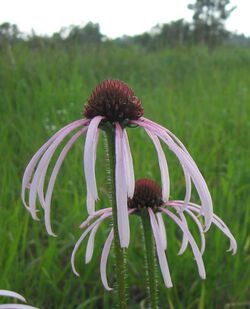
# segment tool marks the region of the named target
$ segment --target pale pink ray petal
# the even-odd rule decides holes
[[[165,226],[162,216],[162,214],[158,212],[157,214],[156,212],[156,215],[159,227],[160,234],[162,239],[162,243],[165,251],[167,250],[167,238]]]
[[[139,120],[137,121],[132,121],[132,123],[135,123],[147,129],[153,131],[157,135],[169,146],[170,150],[174,152],[179,160],[181,165],[185,167],[192,178],[198,192],[200,196],[202,203],[202,210],[205,216],[206,229],[207,231],[211,224],[212,214],[212,202],[211,197],[206,184],[198,168],[189,153],[173,141],[171,137],[167,134],[166,130],[162,129],[159,125],[156,124],[151,121],[147,121],[144,117],[144,121]]]
[[[161,135],[160,136],[162,139],[176,155],[179,160],[181,164],[187,170],[187,175],[191,177],[194,183],[198,193],[201,200],[202,206],[201,210],[204,214],[205,222],[205,231],[207,231],[211,225],[212,221],[213,209],[211,196],[205,181],[198,168],[191,156],[177,145],[176,145],[170,137]]]
[[[94,222],[83,232],[81,236],[76,243],[72,252],[71,257],[71,263],[72,269],[75,274],[75,275],[79,276],[79,274],[76,270],[75,265],[75,256],[82,242],[87,235],[96,225],[100,223],[108,217],[112,216],[111,215],[111,213],[105,213],[98,219]]]
[[[160,128],[164,129],[164,128],[151,121],[150,121],[145,118],[143,118],[143,121],[139,120],[138,121],[134,121],[131,123],[135,123],[144,128],[147,133],[150,132],[150,134],[155,136],[158,139],[156,135],[158,135],[159,131],[158,133],[157,128],[162,129]],[[192,189],[191,183],[191,179],[189,174],[185,167],[179,159],[184,174],[186,186],[186,190],[185,199],[186,204],[185,204],[183,209],[181,210],[184,210],[186,205],[190,199],[191,195],[191,187]],[[148,136],[152,137],[150,135]],[[170,179],[169,182],[170,184]]]
[[[1,306],[0,304],[0,309],[37,309],[39,308],[23,304],[2,304]]]
[[[181,229],[186,235],[190,244],[196,261],[198,268],[199,273],[201,278],[205,280],[206,276],[204,264],[202,258],[202,256],[196,243],[192,235],[186,225],[182,223],[182,222],[178,217],[168,210],[164,208],[161,207],[161,210],[167,214]]]
[[[228,251],[232,251],[233,256],[237,251],[237,243],[234,237],[227,226],[223,221],[223,220],[219,218],[216,214],[213,214],[212,223],[214,223],[229,239],[230,243],[230,247],[228,250]],[[194,203],[189,203],[188,208],[189,209],[197,213],[200,213],[200,206]],[[182,203],[182,201],[171,201],[173,205],[173,202],[178,205]]]
[[[38,177],[37,191],[42,207],[45,208],[45,203],[43,191],[44,183],[47,170],[48,167],[51,159],[54,153],[59,145],[68,134],[79,126],[79,125],[71,127],[66,130],[65,130],[59,135],[58,136],[46,151],[39,163],[36,171],[34,175],[33,181],[30,188],[30,191],[32,191],[33,184],[35,177]]]
[[[22,186],[21,195],[23,203],[28,210],[29,208],[25,200],[25,189],[29,187],[30,185],[30,180],[34,171],[36,165],[38,161],[43,154],[47,149],[60,134],[66,129],[79,123],[83,125],[87,124],[88,120],[82,119],[81,119],[69,124],[61,129],[57,132],[39,149],[34,155],[27,166],[24,172],[22,182]]]
[[[95,116],[91,121],[88,127],[84,149],[84,171],[88,190],[89,189],[93,199],[97,200],[98,198],[95,173],[96,151],[99,133],[98,127],[103,118],[102,116]]]
[[[134,194],[135,182],[134,172],[132,156],[131,153],[128,139],[127,134],[125,129],[124,128],[123,135],[123,140],[124,158],[124,162],[126,178],[127,187],[128,195],[129,198],[132,198]]]
[[[201,210],[204,214],[205,222],[205,230],[208,230],[212,222],[213,209],[211,196],[208,189],[205,181],[194,161],[189,154],[178,145],[173,140],[166,132],[165,130],[161,129],[155,124],[151,124],[146,121],[136,120],[138,121],[132,121],[132,123],[135,123],[144,128],[149,130],[158,136],[162,141],[166,143],[171,151],[175,153],[181,164],[187,171],[188,174],[192,179],[194,183],[201,200],[202,204]]]
[[[184,174],[186,187],[186,191],[185,195],[184,202],[183,206],[181,210],[184,211],[186,209],[187,209],[189,201],[190,201],[192,188],[191,178],[189,174],[185,168],[185,167],[182,166],[182,167]]]
[[[98,229],[101,223],[100,221],[91,231],[90,234],[87,244],[85,258],[85,263],[88,264],[91,260],[93,255],[94,247],[95,236]]]
[[[199,220],[189,209],[189,203],[188,206],[185,210],[185,212],[186,212],[191,216],[193,220],[196,224],[198,228],[200,233],[201,243],[201,248],[202,249],[200,249],[202,256],[205,250],[205,238],[204,233],[201,222]],[[183,211],[183,206],[185,202],[186,201],[180,201],[180,203],[172,202],[174,201],[170,201],[165,205],[169,206],[173,206],[172,207],[176,208],[177,212],[179,213]]]
[[[123,141],[123,131],[119,123],[116,123],[115,138],[116,165],[115,168],[116,190],[117,215],[118,229],[121,248],[127,248],[129,244],[130,234],[129,222],[128,215],[127,196],[126,187],[126,180],[124,168]]]
[[[147,123],[154,126],[159,129],[162,130],[170,136],[178,145],[179,146],[189,155],[192,160],[193,160],[190,154],[185,146],[177,136],[168,129],[164,127],[159,124],[156,123],[151,120],[144,117],[139,118],[146,123]]]
[[[105,242],[102,252],[101,256],[100,269],[101,278],[103,285],[104,286],[106,290],[110,291],[113,289],[109,287],[107,279],[107,275],[106,271],[107,267],[107,261],[110,250],[112,243],[114,235],[113,230],[113,228],[112,228]]]
[[[23,302],[27,302],[25,298],[23,296],[18,293],[14,292],[10,290],[0,290],[0,296],[4,296],[8,297],[15,298]]]
[[[95,219],[98,216],[100,216],[105,213],[109,213],[112,212],[112,208],[110,207],[108,208],[101,209],[97,211],[96,211],[91,215],[89,215],[87,219],[83,221],[79,227],[81,228],[79,229],[82,229],[89,225],[91,221]]]
[[[92,195],[88,186],[87,184],[87,200],[86,198],[87,210],[88,214],[91,215],[95,212],[95,200]]]
[[[53,232],[51,227],[50,212],[52,194],[56,179],[61,166],[68,152],[71,148],[74,143],[87,129],[88,128],[83,128],[75,134],[72,137],[67,143],[64,147],[60,154],[58,158],[51,174],[51,175],[47,189],[45,200],[44,211],[45,209],[45,223],[46,229],[49,235],[56,236]]]
[[[36,200],[37,192],[39,192],[40,201],[43,207],[44,207],[45,202],[43,198],[43,182],[44,182],[43,178],[44,178],[48,167],[52,157],[55,151],[59,145],[67,135],[77,128],[82,125],[82,122],[73,125],[62,131],[53,142],[46,151],[42,157],[38,165],[36,170],[30,187],[29,200],[30,213],[34,219],[37,219],[36,212]]]
[[[173,286],[169,270],[168,264],[165,253],[164,248],[162,242],[162,237],[161,239],[159,228],[156,220],[155,215],[152,209],[150,208],[148,208],[148,210],[150,218],[151,225],[155,241],[157,253],[161,271],[164,281],[165,285],[169,288]]]
[[[157,152],[158,157],[158,161],[160,169],[161,174],[162,190],[162,198],[164,202],[168,201],[170,192],[170,182],[168,166],[166,158],[159,140],[156,135],[151,132],[150,130],[146,129],[145,130],[153,142],[154,145]]]
[[[203,229],[201,223],[197,217],[187,208],[186,211],[192,218],[196,224],[199,230],[201,239],[201,249],[200,249],[202,256],[205,250],[205,238]]]
[[[188,239],[185,233],[183,233],[182,242],[181,247],[178,253],[178,255],[182,255],[185,251],[188,245]],[[188,228],[188,225],[185,217],[183,213],[184,212],[178,212],[178,214],[183,224]]]

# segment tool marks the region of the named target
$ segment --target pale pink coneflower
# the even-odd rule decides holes
[[[128,211],[129,215],[134,214],[140,216],[143,210],[149,216],[157,254],[158,260],[165,286],[169,288],[173,286],[166,256],[167,244],[167,236],[164,221],[164,216],[166,220],[172,219],[181,230],[183,235],[182,242],[178,255],[183,254],[189,244],[190,244],[198,269],[199,274],[202,279],[206,278],[205,268],[202,257],[205,249],[205,240],[204,233],[200,217],[206,218],[201,211],[201,206],[190,202],[178,201],[170,201],[164,202],[162,198],[162,190],[154,181],[147,179],[141,179],[135,182],[135,188],[133,198],[128,200]],[[93,255],[95,235],[100,225],[107,219],[112,217],[112,208],[107,208],[96,211],[83,222],[80,227],[85,229],[83,233],[75,245],[71,258],[71,264],[74,273],[79,276],[79,274],[76,270],[75,265],[75,255],[82,242],[89,233],[89,236],[86,249],[85,262],[89,263]],[[108,284],[106,270],[108,257],[114,236],[113,231],[112,227],[106,240],[101,254],[100,269],[101,279],[104,286],[107,290],[112,290]],[[212,216],[212,223],[220,229],[228,238],[230,242],[230,246],[229,250],[235,255],[237,248],[237,244],[235,239],[226,225],[219,217],[214,214]],[[198,229],[201,240],[201,245],[199,249],[194,238],[189,229],[186,216],[194,221]],[[183,209],[184,203],[186,208]]]
[[[117,214],[118,229],[121,248],[128,247],[130,237],[127,198],[132,198],[135,184],[132,158],[126,128],[138,126],[144,129],[154,144],[158,157],[162,183],[162,198],[165,203],[168,201],[170,192],[170,181],[167,161],[160,142],[164,142],[177,157],[184,172],[186,191],[182,211],[187,207],[191,196],[191,188],[193,183],[199,195],[201,202],[200,213],[205,217],[205,230],[208,230],[212,222],[213,215],[212,202],[210,194],[205,181],[197,166],[185,147],[177,137],[167,129],[156,123],[143,117],[143,109],[140,101],[126,84],[118,80],[105,80],[96,87],[88,100],[84,110],[84,119],[77,120],[64,127],[52,136],[35,154],[29,163],[24,173],[22,184],[22,201],[34,219],[37,219],[36,201],[37,196],[44,210],[45,224],[48,234],[54,235],[51,226],[50,211],[53,188],[60,168],[65,157],[72,146],[80,136],[86,134],[84,153],[84,168],[87,191],[87,208],[89,215],[95,213],[95,202],[99,200],[95,174],[96,150],[100,129],[108,125],[113,131],[115,135],[115,148],[116,162],[115,171]],[[74,135],[66,143],[59,156],[50,177],[46,193],[44,189],[45,179],[48,167],[56,150],[73,131]],[[26,202],[26,189],[30,191]]]
[[[9,303],[7,304],[0,304],[0,309],[38,309],[38,308],[24,304]],[[25,298],[21,295],[18,293],[8,290],[0,290],[0,296],[3,296],[17,299],[18,300],[25,303],[27,302]]]

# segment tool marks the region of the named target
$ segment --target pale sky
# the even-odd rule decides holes
[[[192,11],[187,9],[187,4],[195,0],[98,0],[45,0],[41,1],[33,0],[0,0],[0,24],[6,21],[17,24],[19,28],[22,32],[30,33],[33,28],[37,34],[51,34],[59,31],[61,27],[72,25],[83,25],[90,21],[100,24],[101,33],[111,38],[113,38],[124,35],[132,35],[142,33],[149,30],[158,23],[165,23],[182,18],[188,21],[192,20]],[[226,24],[227,29],[250,36],[250,0],[231,0],[232,5],[237,5],[237,9],[232,14]]]

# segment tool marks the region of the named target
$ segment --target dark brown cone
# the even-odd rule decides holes
[[[135,185],[135,189],[133,198],[128,201],[129,208],[143,208],[145,207],[156,208],[162,205],[163,204],[162,197],[162,193],[161,189],[159,185],[153,181],[149,179],[141,179],[136,181]]]
[[[106,121],[112,122],[122,122],[125,120],[136,120],[143,115],[143,109],[140,101],[135,95],[133,91],[124,82],[117,80],[105,80],[96,87],[88,100],[86,105],[84,109],[84,116],[90,120],[96,116],[104,116]]]

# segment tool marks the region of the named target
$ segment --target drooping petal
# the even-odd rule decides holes
[[[93,255],[94,245],[95,236],[97,231],[99,227],[101,222],[99,223],[91,230],[87,245],[86,249],[85,262],[87,265],[91,260]]]
[[[168,210],[164,208],[161,207],[160,209],[168,215],[181,229],[183,233],[185,233],[191,246],[193,252],[198,268],[199,273],[201,278],[205,279],[206,276],[204,264],[202,258],[202,256],[196,243],[192,235],[187,227],[178,217]]]
[[[38,161],[47,149],[60,134],[65,130],[66,130],[72,126],[74,127],[77,123],[83,125],[87,124],[88,120],[84,119],[81,119],[69,124],[58,131],[36,152],[30,161],[25,170],[23,175],[22,184],[21,196],[23,203],[28,210],[29,208],[25,200],[25,191],[30,185],[30,181],[36,165]]]
[[[160,167],[161,176],[162,188],[162,198],[164,202],[168,201],[170,192],[170,182],[168,166],[166,158],[162,148],[159,140],[156,135],[151,132],[150,130],[146,129],[145,130],[153,142],[156,150],[157,151],[159,167]]]
[[[113,228],[112,228],[105,242],[102,252],[100,266],[100,271],[102,283],[106,290],[110,291],[113,289],[109,287],[107,280],[107,275],[106,271],[107,265],[107,261],[110,250],[114,235],[113,234]]]
[[[110,213],[104,213],[101,217],[91,224],[83,233],[76,243],[72,252],[71,257],[71,263],[72,269],[75,274],[75,275],[79,276],[79,274],[76,270],[75,265],[75,257],[76,253],[80,246],[82,242],[87,235],[96,225],[100,223],[108,217],[112,216],[111,215]]]
[[[10,303],[6,304],[2,304],[0,305],[0,309],[38,309],[38,308],[24,304],[15,304]],[[0,296],[4,296],[14,298],[19,300],[23,302],[26,302],[26,300],[23,296],[18,293],[8,290],[0,290]]]
[[[70,126],[61,132],[53,142],[48,148],[41,159],[38,165],[36,170],[30,187],[29,200],[29,210],[31,214],[34,219],[37,219],[36,212],[36,201],[37,193],[39,194],[40,202],[44,208],[45,202],[43,198],[44,194],[43,193],[43,187],[45,175],[53,155],[59,145],[67,135],[80,126],[82,126],[82,122],[80,122]]]
[[[95,211],[95,200],[92,195],[88,186],[87,187],[87,197],[86,201],[87,205],[87,211],[89,215],[92,215]]]
[[[230,247],[228,250],[228,251],[232,251],[233,256],[237,251],[237,243],[234,237],[227,226],[223,221],[221,218],[220,218],[215,214],[213,214],[212,223],[214,223],[229,239],[230,243]],[[194,203],[189,203],[188,208],[190,210],[200,214],[201,210],[200,211],[201,207],[200,206]],[[182,201],[170,201],[178,205],[182,203]]]
[[[80,226],[80,229],[82,229],[89,225],[91,221],[95,219],[98,216],[100,216],[105,213],[109,213],[112,212],[112,208],[110,207],[108,208],[101,209],[97,211],[96,211],[91,215],[89,215],[87,219],[82,222]]]
[[[0,309],[37,309],[39,308],[23,304],[2,304],[1,306],[0,304]]]
[[[144,120],[131,121],[137,124],[145,129],[147,129],[158,136],[163,142],[167,144],[169,148],[177,157],[180,162],[182,167],[186,170],[187,173],[192,179],[199,195],[202,205],[201,211],[204,215],[205,221],[205,231],[208,230],[212,222],[213,209],[211,196],[208,189],[205,181],[194,161],[190,155],[185,148],[183,149],[178,143],[177,144],[165,130],[160,128],[162,127],[156,124],[151,121],[149,121],[144,118]]]
[[[187,171],[187,176],[184,171],[186,181],[189,189],[190,184],[187,183],[188,179],[187,177],[191,177],[194,183],[202,203],[202,207],[201,210],[204,214],[205,222],[205,231],[207,231],[211,225],[212,222],[213,208],[211,196],[206,183],[196,164],[191,156],[181,141],[172,133],[168,129],[164,131],[169,133],[169,135],[165,133],[165,134],[160,133],[162,136],[162,138],[169,147],[177,156],[181,164]],[[177,145],[171,137],[172,135],[177,142]],[[186,195],[185,201],[186,203],[188,199]]]
[[[188,245],[188,239],[185,233],[183,233],[182,242],[181,247],[178,253],[178,255],[182,255],[185,251]],[[178,214],[183,224],[188,228],[188,225],[185,217],[183,213],[181,212],[178,213]]]
[[[156,215],[159,227],[160,234],[162,239],[162,243],[165,251],[167,250],[167,238],[165,226],[162,216],[162,214],[158,212],[157,214],[156,212]]]
[[[184,201],[183,208],[180,210],[185,211],[183,210],[187,209],[188,204],[190,200],[191,196],[192,187],[191,178],[189,174],[186,169],[182,166],[182,167],[184,174],[186,187],[186,191]]]
[[[165,253],[163,244],[162,243],[162,237],[161,239],[159,228],[156,220],[155,215],[152,209],[150,208],[148,208],[148,210],[150,218],[151,225],[155,241],[157,254],[159,261],[161,271],[164,281],[165,285],[169,288],[173,286],[169,270],[168,264]]]
[[[135,182],[134,172],[132,156],[131,153],[128,139],[127,134],[125,129],[124,128],[123,135],[123,140],[124,158],[124,162],[125,170],[126,180],[128,195],[129,198],[132,198],[134,194]]]
[[[0,296],[4,296],[8,297],[15,298],[23,302],[27,302],[25,298],[23,296],[18,293],[14,292],[10,290],[0,290]]]
[[[205,249],[205,238],[203,229],[201,224],[198,218],[187,208],[186,211],[192,218],[196,224],[199,230],[200,235],[201,239],[201,248],[200,250],[202,255],[204,253]]]
[[[56,235],[52,232],[50,216],[50,211],[52,194],[55,182],[59,171],[64,159],[74,143],[87,129],[88,128],[83,128],[74,135],[72,137],[67,143],[64,147],[59,156],[51,174],[46,194],[44,207],[45,213],[45,224],[48,234],[52,235]]]
[[[102,116],[95,116],[91,121],[89,125],[88,130],[86,135],[86,139],[84,149],[84,169],[85,177],[87,185],[87,188],[92,196],[93,199],[97,200],[98,198],[97,188],[96,184],[95,169],[96,154],[96,150],[98,139],[98,131],[99,133],[98,127],[100,123],[103,118]]]
[[[123,131],[119,123],[116,123],[115,143],[116,161],[115,171],[116,189],[117,216],[117,220],[120,243],[122,248],[127,248],[129,244],[130,232],[128,214],[126,184],[126,180],[124,166],[123,138]]]

